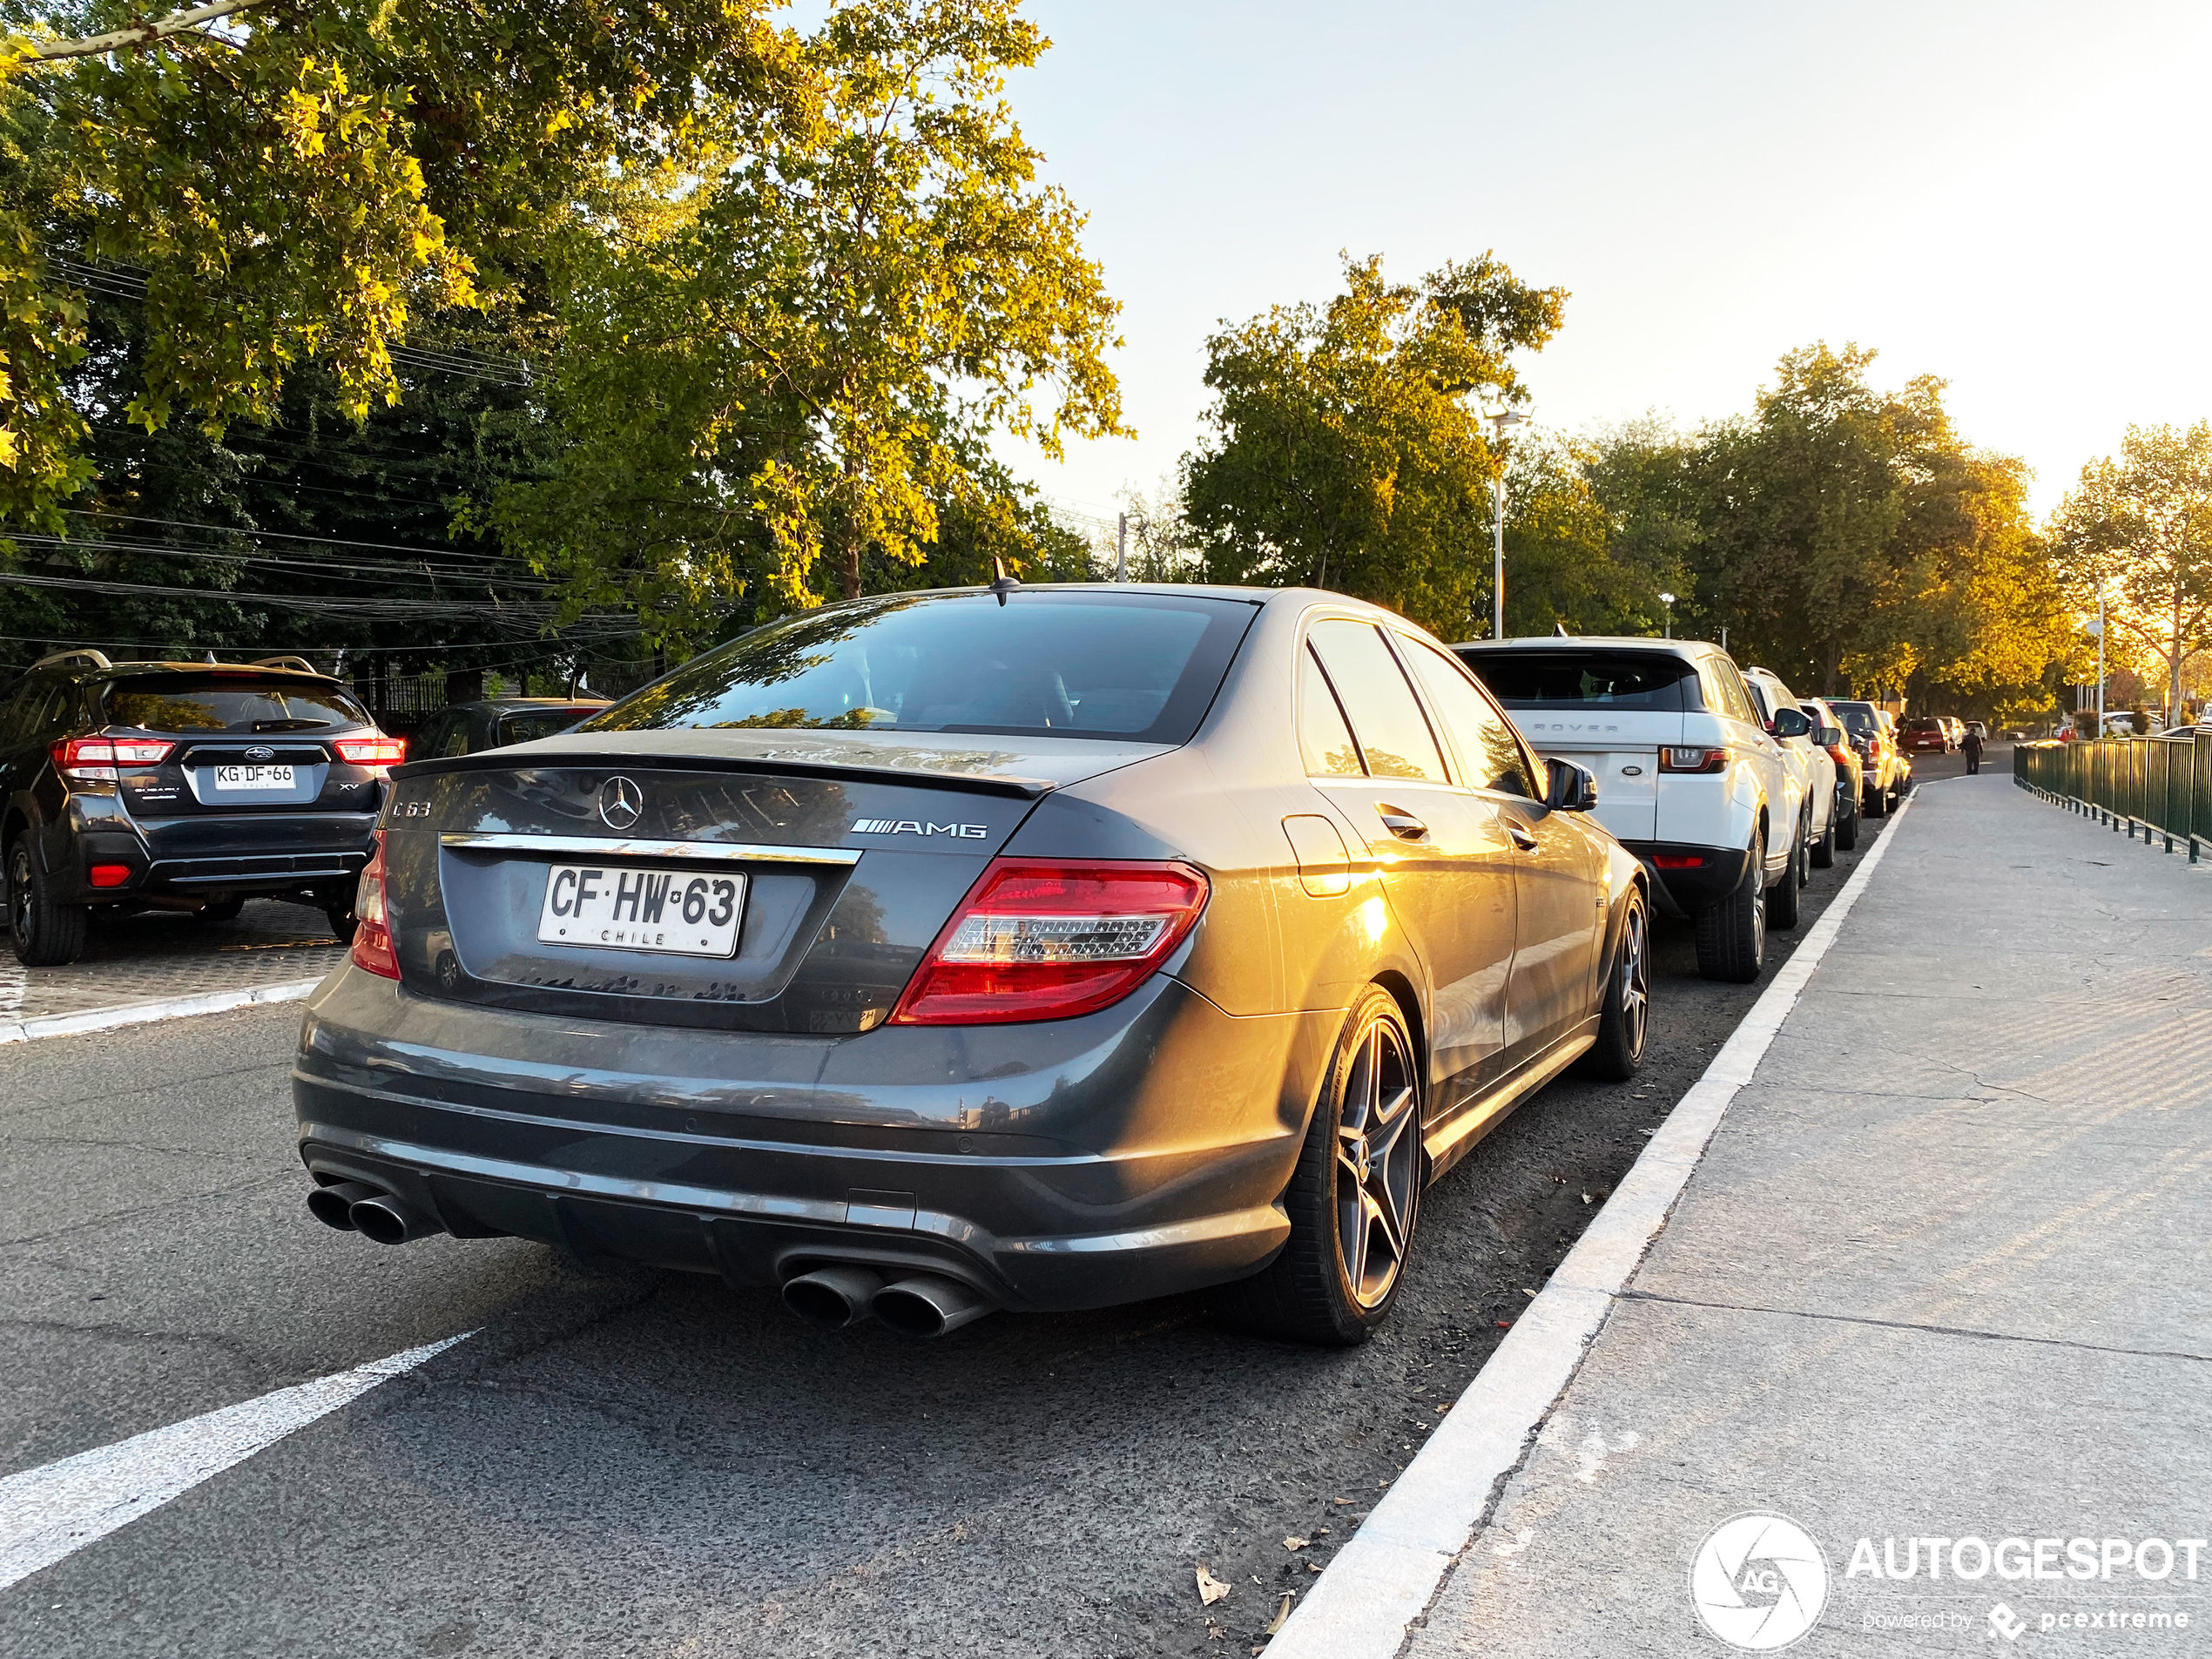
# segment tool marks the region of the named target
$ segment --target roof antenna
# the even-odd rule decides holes
[[[219,665],[217,658],[211,648],[204,651],[203,660],[206,665]]]
[[[1554,630],[1554,637],[1570,637],[1568,631],[1564,626],[1563,620],[1555,620]]]
[[[1009,595],[1022,585],[1018,579],[1008,573],[1002,557],[995,555],[992,561],[994,577],[989,589],[996,597],[1001,608],[1006,604]]]

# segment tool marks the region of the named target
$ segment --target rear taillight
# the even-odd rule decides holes
[[[334,739],[333,746],[343,760],[359,766],[387,767],[401,764],[404,761],[407,745],[405,738],[381,735],[375,737]]]
[[[1703,867],[1706,862],[1704,855],[1690,854],[1657,853],[1651,858],[1654,867],[1661,869],[1689,869]]]
[[[1686,773],[1719,773],[1726,771],[1730,752],[1725,745],[1716,747],[1662,746],[1658,752],[1658,770],[1662,772]]]
[[[994,860],[930,948],[890,1018],[894,1024],[960,1024],[1044,1021],[1087,1014],[1122,999],[1150,976],[1188,934],[1204,907],[1210,888],[1205,876],[1190,865],[1161,862],[1075,862],[1003,858]]]
[[[119,769],[157,766],[165,761],[177,745],[164,740],[95,737],[70,738],[51,745],[51,752],[55,764],[65,776],[80,780],[118,781]]]
[[[1829,747],[1828,752],[1834,761],[1840,766],[1856,768],[1859,764],[1858,757],[1853,749],[1846,743],[1840,742]]]
[[[358,924],[351,947],[351,961],[373,974],[395,980],[401,976],[388,927],[384,891],[385,869],[383,831],[374,831],[373,856],[360,877],[354,907]]]

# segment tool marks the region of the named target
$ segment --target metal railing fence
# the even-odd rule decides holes
[[[2162,836],[2167,852],[2186,849],[2192,862],[2212,853],[2212,731],[2196,730],[2151,738],[2020,744],[2013,750],[2015,783],[2050,800],[2126,830],[2131,840],[2139,829],[2147,841]]]

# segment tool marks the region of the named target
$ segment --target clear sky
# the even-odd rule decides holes
[[[1687,424],[1748,408],[1783,351],[1818,339],[1875,347],[1878,384],[1935,373],[1968,440],[2028,460],[2039,512],[2054,505],[2088,458],[2115,451],[2127,425],[2212,418],[2211,6],[2161,0],[1982,3],[1452,4],[1241,0],[1031,0],[1055,50],[1009,89],[1018,119],[1090,222],[1086,243],[1125,308],[1116,366],[1136,440],[1074,447],[1067,464],[1021,463],[1053,499],[1103,515],[1124,483],[1151,491],[1198,434],[1204,338],[1217,322],[1335,290],[1340,251],[1380,253],[1402,278],[1492,248],[1525,280],[1571,289],[1563,334],[1527,367],[1539,420],[1570,431],[1656,408]]]

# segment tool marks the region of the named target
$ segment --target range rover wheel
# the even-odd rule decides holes
[[[74,961],[81,954],[86,938],[89,913],[87,907],[59,904],[51,900],[50,884],[37,866],[28,835],[17,839],[7,853],[10,942],[19,962],[27,967],[62,966]]]
[[[1840,801],[1831,807],[1829,821],[1820,839],[1813,844],[1811,853],[1811,867],[1825,869],[1834,867],[1836,853],[1839,846],[1848,846],[1842,840],[1838,820],[1842,809]]]
[[[1698,914],[1696,920],[1696,948],[1700,974],[1705,978],[1742,983],[1755,982],[1763,968],[1766,918],[1763,835],[1756,835],[1744,875],[1735,892],[1718,904]]]
[[[350,946],[360,923],[354,913],[352,902],[349,899],[326,907],[325,913],[335,938],[340,944]]]
[[[244,896],[233,895],[229,897],[212,901],[203,906],[194,914],[201,922],[219,923],[236,920],[241,913],[245,900]]]
[[[1426,1172],[1421,1135],[1421,1066],[1415,1046],[1394,998],[1371,986],[1356,1002],[1346,1022],[1284,1203],[1292,1226],[1287,1244],[1266,1270],[1217,1293],[1224,1315],[1241,1326],[1327,1346],[1362,1343],[1382,1322],[1399,1292],[1415,1232]]]

